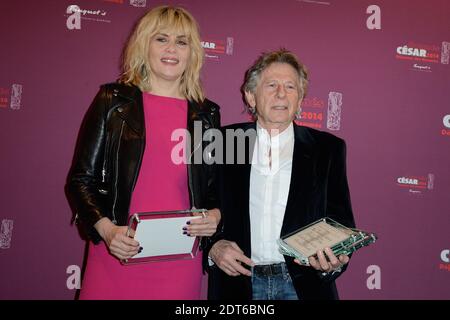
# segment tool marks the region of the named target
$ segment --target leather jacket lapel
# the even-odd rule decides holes
[[[315,141],[306,128],[294,125],[295,140],[292,167],[291,180],[286,208],[281,233],[282,236],[293,231],[302,225],[306,225],[310,218],[308,212],[305,212],[308,204],[311,200],[312,187],[315,180]]]
[[[114,104],[118,113],[118,116],[122,118],[131,128],[139,134],[143,133],[145,128],[143,108],[143,102],[142,93],[137,87],[131,86],[127,87],[123,86],[122,85],[121,90],[113,89],[113,99],[117,99],[117,103]]]

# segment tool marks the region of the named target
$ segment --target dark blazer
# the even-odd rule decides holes
[[[346,146],[343,140],[331,134],[294,124],[295,139],[291,181],[284,219],[281,231],[281,236],[285,235],[324,217],[329,217],[349,227],[355,227],[351,206],[346,171]],[[251,257],[251,246],[249,210],[249,195],[251,163],[250,148],[246,148],[246,157],[245,164],[226,164],[218,166],[218,192],[221,205],[222,219],[219,230],[213,238],[212,244],[222,239],[236,242],[246,256]],[[337,273],[324,276],[319,272],[310,267],[303,267],[293,262],[293,258],[285,256],[286,263],[298,295],[302,299],[339,299],[334,280],[342,273]],[[252,290],[250,277],[246,276],[230,277],[215,265],[209,268],[209,299],[251,299]],[[222,128],[224,132],[228,129],[239,129],[256,134],[256,123],[241,123]],[[225,141],[228,136],[224,133]]]

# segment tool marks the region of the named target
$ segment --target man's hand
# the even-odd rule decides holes
[[[322,250],[317,251],[317,259],[310,257],[309,260],[310,266],[319,271],[324,272],[331,272],[335,271],[340,270],[341,267],[349,262],[349,257],[345,255],[340,255],[338,259],[329,247]],[[299,264],[302,265],[296,258],[294,261]],[[328,261],[327,259],[328,256]]]
[[[242,262],[243,263],[249,266],[254,266],[253,261],[244,255],[242,250],[238,246],[235,242],[224,240],[220,240],[213,245],[210,251],[209,255],[219,268],[229,275],[232,276],[244,275],[251,276],[251,272],[247,269],[242,266]]]

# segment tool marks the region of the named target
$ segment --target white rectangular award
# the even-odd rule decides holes
[[[148,262],[167,260],[190,259],[194,258],[198,252],[199,242],[199,237],[190,237],[183,233],[183,228],[189,220],[200,218],[203,216],[193,216],[194,213],[206,213],[205,209],[197,210],[164,211],[156,212],[135,213],[130,217],[127,234],[139,242],[142,249],[139,253],[129,259],[121,261],[125,265]]]

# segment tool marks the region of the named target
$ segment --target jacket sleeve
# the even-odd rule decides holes
[[[93,226],[97,221],[106,216],[106,196],[100,193],[99,190],[102,179],[102,170],[104,153],[105,137],[106,109],[108,98],[108,91],[106,86],[102,86],[90,106],[84,118],[79,134],[74,154],[72,166],[67,179],[66,190],[71,207],[75,214],[75,222],[80,225],[81,231],[95,243],[99,242],[102,239]]]
[[[221,165],[216,163],[209,166],[210,175],[208,178],[208,185],[207,192],[206,205],[208,209],[220,208],[220,201],[219,192],[218,188],[220,184],[219,177],[219,166]],[[221,235],[221,231],[223,224],[223,215],[217,227],[217,231],[213,236],[209,237],[202,237],[203,260],[203,270],[204,272],[209,270],[209,264],[208,255],[209,251],[214,243],[218,241],[218,239]],[[219,105],[213,104],[214,111],[212,113],[212,119],[213,129],[220,129],[221,123]]]
[[[224,231],[224,225],[226,218],[223,213],[221,199],[220,195],[224,193],[223,175],[224,163],[219,163],[214,165],[214,175],[215,173],[214,183],[209,189],[210,192],[214,194],[213,196],[216,202],[216,206],[221,212],[221,219],[218,224],[216,232],[210,237],[206,238],[204,250],[203,255],[203,271],[211,272],[212,263],[209,260],[209,252],[214,244],[220,240],[225,239]],[[224,140],[222,146],[223,150],[221,150],[223,156],[225,160],[225,146],[226,144]],[[221,129],[222,136],[225,136],[223,131],[225,130]]]
[[[216,191],[217,187],[217,164],[211,164],[210,167],[208,181],[206,204],[207,209],[219,208],[219,198]],[[220,115],[220,110],[219,106],[213,103],[211,108],[212,112],[212,119],[213,129],[220,129],[221,122]]]
[[[346,162],[346,145],[343,139],[337,139],[336,147],[332,155],[330,167],[327,195],[327,209],[326,207],[327,216],[350,228],[354,228],[355,224],[352,209],[349,189],[347,177]]]
[[[326,208],[327,216],[336,221],[348,227],[353,228],[355,227],[355,223],[351,205],[350,195],[347,177],[346,162],[346,145],[344,140],[338,139],[333,152],[330,166]],[[333,281],[341,275],[347,268],[348,264],[346,264],[339,273],[337,272],[320,275],[324,281]]]
[[[224,224],[225,218],[221,209],[221,211],[221,220],[220,220],[215,233],[209,237],[204,237],[203,250],[203,271],[209,272],[211,271],[210,267],[212,266],[209,260],[209,252],[214,244],[220,240],[225,239],[223,231]],[[221,184],[222,166],[224,166],[220,164],[216,164],[216,175],[214,189],[217,195],[217,208],[222,209],[221,208],[219,198]]]

